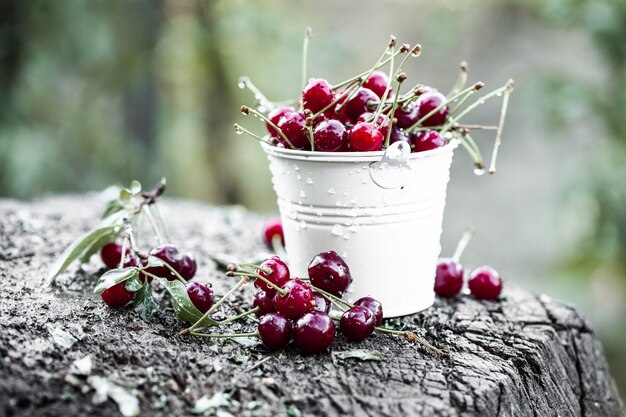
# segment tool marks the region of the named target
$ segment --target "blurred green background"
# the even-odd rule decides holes
[[[470,63],[470,81],[483,80],[491,89],[502,85],[510,76],[516,79],[516,91],[511,99],[497,175],[474,177],[469,157],[458,151],[450,184],[443,240],[444,253],[450,254],[465,227],[471,224],[479,232],[464,257],[467,264],[489,263],[499,269],[508,280],[573,304],[584,312],[600,335],[622,395],[626,392],[626,333],[624,329],[626,289],[626,0],[413,1],[401,0],[382,2],[343,1],[145,0],[120,1],[102,0],[0,1],[0,195],[24,199],[54,193],[96,190],[136,178],[149,185],[166,176],[170,194],[217,204],[242,204],[256,211],[276,211],[265,158],[255,142],[234,134],[232,126],[236,121],[260,133],[262,125],[238,115],[240,104],[252,104],[252,95],[236,87],[239,75],[248,74],[271,99],[289,99],[299,94],[302,35],[307,25],[316,32],[310,47],[309,75],[328,78],[333,84],[369,67],[381,53],[391,33],[402,43],[422,43],[424,53],[407,68],[410,83],[421,82],[447,91],[456,79],[458,64],[463,58]],[[475,123],[495,123],[499,103],[487,103],[472,116]],[[477,135],[485,155],[491,151],[493,134]]]

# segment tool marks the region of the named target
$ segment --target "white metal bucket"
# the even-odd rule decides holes
[[[453,151],[458,146],[458,141],[452,141],[445,146],[434,150],[410,154],[403,168],[379,169],[384,152],[316,152],[285,149],[261,144],[268,157],[272,180],[283,225],[289,264],[293,276],[307,276],[307,266],[315,254],[333,249],[348,263],[354,282],[344,297],[350,301],[369,295],[382,302],[385,317],[395,317],[415,313],[431,306],[434,301],[434,278],[437,260],[441,250],[440,241],[447,186]]]

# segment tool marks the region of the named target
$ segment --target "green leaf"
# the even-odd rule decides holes
[[[117,226],[104,226],[95,229],[85,234],[73,242],[63,253],[51,268],[47,278],[48,285],[53,285],[57,276],[64,271],[71,263],[77,259],[96,242],[104,236],[111,234],[116,230]]]
[[[132,191],[126,188],[121,188],[119,194],[119,200],[122,202],[129,202],[132,197]]]
[[[80,263],[86,263],[90,260],[91,256],[100,250],[106,243],[113,242],[119,234],[121,230],[114,231],[109,234],[103,236],[99,239],[93,242],[88,249],[86,249],[80,259]]]
[[[143,267],[157,267],[164,266],[164,262],[159,258],[158,258],[155,256],[149,255],[148,257],[148,261],[146,265]]]
[[[158,280],[166,289],[171,294],[173,307],[176,313],[177,317],[189,323],[196,323],[203,315],[195,306],[190,299],[187,293],[185,286],[181,281],[177,280],[170,281],[159,277]],[[213,325],[218,324],[213,320],[207,318],[203,323],[207,325]]]
[[[121,282],[125,281],[139,275],[138,268],[134,267],[129,267],[127,268],[117,269],[113,269],[106,272],[100,277],[98,281],[94,290],[94,294],[100,294],[109,288]]]
[[[152,289],[151,285],[146,281],[136,293],[133,302],[133,308],[144,321],[149,322],[158,310],[159,306],[154,299],[152,293]]]
[[[336,358],[344,360],[349,359],[357,359],[363,361],[381,361],[383,356],[379,351],[374,350],[358,349],[354,349],[356,350],[347,351],[333,352],[332,355]]]
[[[140,290],[144,285],[139,278],[139,274],[136,274],[138,275],[132,277],[127,280],[126,281],[125,285],[125,289],[132,292],[136,292]]]
[[[119,200],[115,200],[110,202],[107,206],[107,207],[101,217],[102,219],[106,218],[115,213],[119,212],[124,209],[124,205],[121,204]]]

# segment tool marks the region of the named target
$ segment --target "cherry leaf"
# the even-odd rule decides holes
[[[99,279],[94,290],[94,294],[100,294],[102,293],[111,287],[121,282],[123,282],[134,277],[138,276],[139,272],[138,268],[134,267],[129,267],[120,269],[119,268],[110,270],[104,273]]]

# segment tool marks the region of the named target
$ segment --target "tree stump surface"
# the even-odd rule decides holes
[[[377,334],[360,344],[349,343],[339,335],[328,354],[304,356],[290,346],[283,352],[269,353],[261,346],[246,347],[232,341],[178,336],[184,326],[175,316],[167,297],[157,290],[161,310],[149,324],[127,309],[111,310],[92,291],[96,279],[103,271],[97,255],[83,267],[73,266],[61,276],[55,289],[46,288],[45,277],[52,263],[72,240],[95,225],[105,204],[99,195],[50,197],[28,202],[0,199],[0,416],[117,416],[128,398],[114,389],[103,397],[94,391],[102,381],[110,381],[138,400],[142,416],[186,416],[198,413],[221,416],[487,416],[622,416],[622,406],[600,345],[588,323],[573,308],[506,283],[503,302],[479,302],[466,295],[450,300],[439,300],[427,311],[386,324],[411,329],[448,353],[442,358],[398,336]],[[226,252],[243,259],[263,250],[260,233],[264,219],[239,207],[218,208],[184,201],[166,200],[163,210],[174,240],[182,250],[194,252],[199,263],[197,279],[210,281],[219,296],[234,283],[211,263],[209,254]],[[381,360],[342,359],[340,353],[357,349],[381,352]],[[254,328],[251,323],[233,326],[233,332]],[[75,337],[73,346],[62,337],[51,337],[53,333]],[[250,300],[252,289],[247,289],[240,300]],[[84,364],[91,359],[91,370]]]

